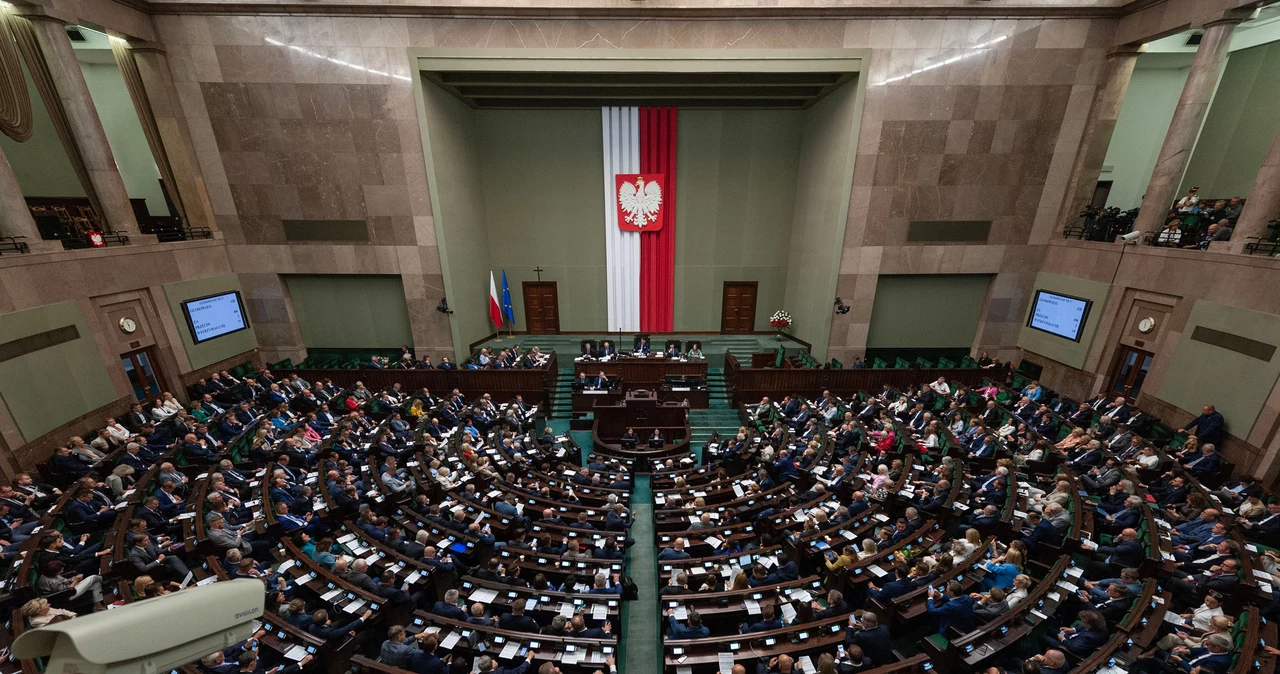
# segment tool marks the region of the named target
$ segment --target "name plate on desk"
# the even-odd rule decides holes
[[[676,392],[686,391],[690,391],[693,389],[690,387],[673,387],[672,386],[671,391]]]
[[[589,395],[601,395],[610,393],[606,390],[585,390],[581,393]]]

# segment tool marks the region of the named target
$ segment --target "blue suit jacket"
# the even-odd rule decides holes
[[[1114,546],[1099,546],[1098,551],[1106,555],[1109,562],[1126,567],[1136,567],[1140,565],[1145,556],[1145,552],[1141,543],[1136,541],[1122,541]]]
[[[938,628],[937,632],[946,636],[948,627],[954,626],[964,633],[973,630],[973,601],[967,594],[954,598],[950,598],[940,604],[935,605],[933,598],[927,599],[927,612],[938,619]]]

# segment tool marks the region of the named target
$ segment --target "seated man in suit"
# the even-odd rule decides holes
[[[590,340],[583,340],[581,343],[581,356],[583,357],[592,358],[596,356],[596,346],[594,342]]]
[[[1230,670],[1232,662],[1232,640],[1227,634],[1211,634],[1204,641],[1201,648],[1175,647],[1165,659],[1150,660],[1147,672],[1159,672],[1165,674],[1188,674],[1193,671],[1202,674],[1224,674]]]
[[[656,558],[660,561],[673,561],[689,559],[691,555],[685,551],[686,542],[684,538],[676,538],[673,542],[671,547],[660,550]]]
[[[635,353],[642,355],[648,355],[650,352],[650,347],[648,337],[642,337],[635,346]]]
[[[606,340],[602,342],[599,352],[600,358],[614,356],[618,353],[611,341]]]
[[[1211,444],[1205,444],[1200,447],[1200,452],[1186,455],[1179,461],[1191,474],[1197,477],[1204,477],[1216,471],[1222,463],[1221,457],[1217,455],[1215,446]]]
[[[896,661],[888,626],[880,624],[878,617],[875,613],[868,611],[862,614],[860,621],[851,619],[852,626],[862,628],[846,630],[844,643],[847,650],[855,645],[861,648],[866,657],[870,658],[875,666],[883,666]]]
[[[948,634],[948,628],[953,626],[962,632],[969,632],[974,628],[973,607],[973,599],[967,594],[963,593],[961,584],[955,580],[947,582],[945,595],[931,588],[926,603],[928,614],[937,620],[936,632],[945,636]]]
[[[1107,642],[1110,635],[1107,628],[1106,621],[1097,611],[1086,610],[1079,613],[1079,625],[1075,627],[1062,627],[1055,636],[1045,635],[1040,639],[1046,648],[1064,650],[1081,657],[1086,657]]]
[[[1062,535],[1053,524],[1034,511],[1029,511],[1024,519],[1024,525],[1022,529],[1024,535],[1022,540],[1030,551],[1038,543],[1046,543],[1056,546],[1060,546],[1062,542]]]
[[[660,430],[655,428],[653,433],[649,438],[648,442],[650,447],[662,447],[665,442],[664,437]]]
[[[700,616],[695,610],[688,610],[686,623],[682,624],[675,618],[675,610],[669,608],[666,612],[668,627],[668,639],[690,639],[705,638],[711,635],[708,627],[702,624]]]
[[[669,358],[677,359],[681,357],[680,344],[678,341],[673,341],[668,343],[667,348],[664,355]]]
[[[1137,531],[1132,528],[1126,528],[1114,537],[1110,546],[1097,546],[1096,555],[1102,556],[1102,563],[1106,565],[1104,572],[1110,572],[1113,566],[1126,567],[1139,567],[1146,555],[1143,546],[1139,540]]]

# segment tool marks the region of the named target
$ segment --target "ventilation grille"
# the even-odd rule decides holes
[[[367,222],[363,220],[281,220],[286,240],[293,242],[370,242],[370,237]]]
[[[1193,330],[1191,337],[1192,340],[1215,346],[1266,362],[1270,362],[1275,353],[1277,347],[1269,344],[1238,335],[1217,330],[1202,326],[1196,326]]]
[[[1,344],[0,345],[0,362],[11,360],[41,350],[76,340],[80,337],[75,324],[31,335]]]
[[[987,242],[992,224],[992,221],[916,221],[908,223],[907,242],[922,243],[983,243]]]

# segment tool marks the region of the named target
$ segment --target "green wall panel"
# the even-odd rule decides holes
[[[434,84],[422,81],[420,104],[421,124],[426,141],[425,155],[436,234],[447,298],[455,313],[449,317],[455,353],[459,360],[466,358],[469,344],[480,340],[494,330],[487,313],[488,282],[491,260],[487,230],[481,165],[474,113],[463,103]]]
[[[1162,379],[1158,396],[1163,400],[1197,415],[1204,404],[1213,404],[1226,420],[1228,432],[1243,439],[1249,435],[1266,400],[1280,375],[1280,356],[1274,354],[1266,361],[1190,338],[1196,327],[1201,326],[1274,345],[1280,344],[1280,316],[1205,301],[1197,300]]]
[[[257,348],[258,344],[251,320],[248,329],[195,344],[181,305],[183,301],[230,291],[240,291],[247,315],[247,302],[236,275],[220,276],[165,284],[163,288],[169,308],[182,339],[182,344],[193,370],[230,358]]]
[[[1179,193],[1185,193],[1191,186],[1199,186],[1201,195],[1207,198],[1248,197],[1271,140],[1280,124],[1280,107],[1277,103],[1277,94],[1280,90],[1280,43],[1271,43],[1238,51],[1231,54],[1199,136]]]
[[[1099,282],[1040,272],[1030,295],[1034,299],[1034,291],[1040,289],[1094,301],[1081,334],[1081,341],[1077,342],[1026,327],[1033,307],[1030,300],[1023,316],[1018,346],[1075,368],[1082,368],[1095,336],[1098,325],[1104,315],[1111,285]]]
[[[768,330],[768,316],[783,305],[801,138],[802,112],[793,111],[688,110],[680,110],[678,142],[677,189],[677,212],[674,326],[677,331],[719,331],[724,281],[758,281],[756,329]]]
[[[1188,75],[1192,54],[1148,54],[1140,56],[1128,88],[1104,162],[1112,170],[1103,172],[1098,179],[1114,181],[1107,205],[1127,209],[1138,207],[1148,184],[1173,113]]]
[[[305,346],[309,348],[396,348],[413,342],[402,279],[395,275],[290,275],[285,277]]]
[[[867,343],[867,349],[888,348],[967,348],[972,347],[992,276],[988,275],[882,275],[878,280]]]
[[[21,144],[0,133],[0,147],[11,166],[24,196],[31,197],[83,197],[87,195],[78,179],[53,126],[45,106],[29,76],[25,76],[32,106],[33,122],[33,136]]]
[[[491,265],[500,291],[501,269],[506,268],[518,331],[526,328],[521,282],[539,280],[534,268],[542,268],[541,280],[557,282],[561,331],[594,331],[606,326],[607,306],[603,217],[601,113],[597,110],[504,110],[474,112],[476,145],[480,159],[484,209]],[[463,307],[469,310],[482,310],[486,305]],[[488,276],[485,268],[485,294]]]
[[[80,338],[0,362],[0,394],[25,440],[29,442],[59,426],[115,400],[117,396],[91,332],[76,302],[71,301],[0,315],[0,344],[74,324]]]
[[[791,333],[812,345],[812,354],[819,360],[826,360],[836,287],[848,211],[858,128],[861,116],[861,90],[857,81],[843,85],[802,113],[802,131],[794,211],[788,258],[788,272],[784,302],[794,321]],[[762,306],[766,319],[773,309]]]
[[[96,50],[91,53],[99,62],[81,63],[84,77],[108,140],[109,145],[129,197],[145,199],[149,214],[158,216],[170,214],[159,180],[160,176],[126,85],[112,54],[104,50]],[[87,58],[82,51],[81,58]]]

